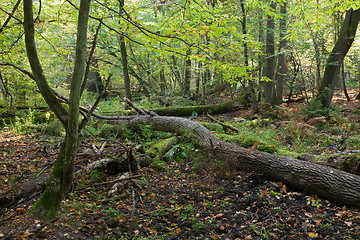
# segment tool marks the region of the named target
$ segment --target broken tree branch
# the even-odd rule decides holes
[[[207,117],[213,121],[217,123],[226,128],[230,129],[234,131],[239,132],[239,129],[236,128],[229,125],[223,123],[214,118],[208,114],[206,114]]]

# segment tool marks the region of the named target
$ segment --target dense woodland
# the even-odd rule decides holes
[[[0,2],[0,173],[0,238],[65,239],[280,239],[360,239],[360,150],[359,137],[360,43],[357,31],[360,19],[360,3],[352,0],[289,1],[285,0],[185,0],[136,0],[132,1],[64,0],[54,1],[13,0]]]

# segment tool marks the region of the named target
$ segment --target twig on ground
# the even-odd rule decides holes
[[[135,197],[136,193],[133,187],[131,187],[132,191],[132,208],[131,215],[131,219],[134,219],[134,217],[136,209],[136,201]]]
[[[144,176],[142,175],[133,175],[135,176],[130,176],[126,178],[121,179],[117,179],[110,181],[99,183],[92,185],[94,186],[98,186],[105,185],[118,182],[123,181],[134,179]]]

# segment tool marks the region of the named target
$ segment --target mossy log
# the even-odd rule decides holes
[[[112,121],[113,124],[124,124],[132,128],[140,128],[141,125],[146,124],[150,126],[153,130],[172,132],[184,135],[195,141],[200,146],[214,152],[225,161],[229,161],[235,169],[241,169],[260,172],[268,177],[309,193],[314,194],[332,201],[356,207],[360,207],[360,176],[311,162],[264,152],[250,150],[239,146],[224,142],[211,133],[210,131],[200,124],[184,118],[175,117],[157,116],[140,115],[129,118],[129,117]]]
[[[250,93],[245,92],[240,96],[236,99],[226,102],[213,105],[188,106],[176,106],[164,107],[149,109],[153,112],[159,115],[164,116],[174,116],[181,117],[190,116],[194,114],[204,114],[208,113],[213,114],[221,114],[240,110],[244,109],[248,109],[250,107],[251,103]],[[105,114],[113,115],[132,116],[136,114],[136,110],[120,110],[122,111],[110,112],[105,112]],[[94,114],[92,116],[103,119],[108,116],[103,116]],[[81,109],[86,112],[85,108]],[[114,116],[109,116],[110,118]]]
[[[168,151],[177,143],[179,139],[177,136],[172,136],[174,137],[167,138],[160,141],[154,144],[146,153],[152,158],[158,157],[159,159]]]
[[[186,116],[190,116],[194,114],[204,114],[208,113],[213,114],[221,114],[235,111],[243,109],[247,109],[250,105],[251,101],[250,100],[250,93],[243,93],[240,97],[231,101],[223,103],[212,105],[195,106],[173,107],[156,108],[151,110],[159,115],[164,116],[179,116],[177,117]]]

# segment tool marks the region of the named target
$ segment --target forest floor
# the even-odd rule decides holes
[[[33,203],[40,198],[40,194],[30,199],[21,201],[8,208],[0,208],[0,239],[360,239],[360,210],[334,203],[290,188],[280,182],[272,181],[255,172],[247,173],[225,168],[211,157],[203,159],[201,166],[196,166],[199,162],[190,158],[186,161],[169,163],[160,168],[152,166],[140,168],[141,178],[134,179],[122,193],[117,196],[109,198],[108,193],[113,184],[108,182],[118,177],[100,169],[86,172],[77,176],[71,189],[63,203],[57,217],[49,221],[32,217],[28,213]],[[43,168],[50,165],[56,159],[61,139],[38,134],[20,135],[3,130],[0,134],[0,195],[20,183],[37,176]],[[119,142],[107,142],[105,150],[99,154],[88,155],[84,154],[77,158],[76,170],[96,160],[102,159],[107,155],[118,156],[124,149]],[[336,104],[345,106],[350,111],[360,106],[358,100],[349,103],[335,97]],[[82,144],[80,152],[85,153],[91,146],[91,138]],[[355,123],[360,124],[360,117],[351,119]],[[194,153],[193,158],[199,157]]]

